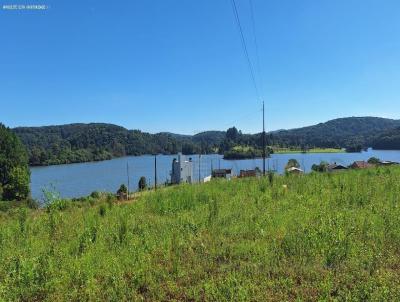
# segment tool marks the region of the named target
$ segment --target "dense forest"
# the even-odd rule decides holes
[[[29,161],[31,165],[46,165],[94,161],[104,160],[127,155],[158,154],[175,154],[180,151],[188,154],[202,152],[204,153],[211,152],[212,146],[202,142],[196,143],[192,142],[192,137],[182,136],[166,133],[151,134],[135,130],[128,130],[122,127],[110,124],[91,123],[93,124],[73,124],[57,126],[35,127],[25,127],[15,128],[14,131],[21,139],[27,148],[29,153]]]
[[[400,120],[389,119],[374,117],[350,117],[331,120],[325,123],[321,123],[316,125],[295,129],[274,131],[266,134],[266,142],[267,146],[283,147],[293,147],[304,150],[312,148],[345,148],[351,151],[373,146],[381,147],[373,144],[381,134],[385,137],[396,138],[396,132],[398,140],[399,131],[393,130],[400,127]],[[245,146],[250,146],[258,150],[262,147],[262,137],[261,133],[255,134],[243,134],[234,127],[225,132],[218,133],[219,141],[214,141],[214,143],[219,145],[219,151],[225,152],[238,145]],[[394,148],[396,144],[391,144],[389,148]],[[206,135],[206,132],[201,135]]]
[[[0,123],[0,200],[23,200],[29,197],[30,188],[29,190],[30,177],[30,173],[28,165],[28,157],[25,148],[19,139],[11,130]]]
[[[229,159],[242,156],[260,156],[262,145],[262,133],[252,134],[245,134],[233,127],[225,131],[207,131],[192,136],[167,133],[150,134],[139,130],[128,130],[122,127],[110,124],[93,123],[91,124],[73,124],[57,126],[33,127],[21,127],[13,129],[28,149],[30,165],[46,165],[104,160],[127,155],[158,154],[175,154],[180,151],[186,154],[203,153],[215,153],[226,154]],[[399,148],[399,131],[394,129],[400,126],[400,121],[396,120],[372,117],[352,117],[337,119],[311,126],[296,129],[275,131],[267,133],[266,140],[267,146],[286,147],[294,147],[304,150],[311,148],[345,148],[349,151],[359,151],[363,148],[371,146],[383,149]],[[244,153],[238,150],[237,146],[248,147]]]
[[[376,136],[372,142],[371,146],[375,149],[388,150],[400,150],[400,127],[393,129],[384,132]]]
[[[352,148],[355,146],[370,147],[373,140],[377,134],[400,126],[400,120],[396,120],[373,117],[352,117],[337,119],[322,123],[312,126],[295,129],[279,131],[273,134],[273,141],[277,144],[283,146],[299,146],[306,145],[311,147],[328,148]]]

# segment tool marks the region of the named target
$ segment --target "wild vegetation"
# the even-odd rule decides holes
[[[372,143],[371,146],[377,149],[388,150],[400,150],[400,127],[398,128],[386,131],[382,133],[381,133],[374,138]]]
[[[279,131],[274,133],[274,137],[278,139],[280,144],[285,144],[289,146],[306,146],[326,148],[345,148],[349,150],[356,149],[359,145],[362,148],[371,147],[372,141],[376,135],[382,132],[393,129],[400,126],[400,121],[389,119],[373,117],[351,117],[349,118],[341,118],[311,126],[295,129]]]
[[[42,211],[16,207],[0,215],[0,300],[9,301],[141,301],[299,301],[303,300],[398,301],[400,297],[400,199],[400,168],[382,168],[331,174],[312,173],[308,175],[238,179],[230,181],[219,180],[200,185],[183,185],[140,194],[134,202],[117,204],[112,195],[96,193],[85,199],[73,202],[59,199],[56,194],[48,194],[46,206]]]
[[[28,159],[26,151],[19,139],[11,130],[0,123],[0,200],[24,200],[28,198],[30,190],[29,188],[30,180],[30,173],[28,165]]]
[[[126,155],[161,154],[175,154],[181,151],[185,154],[208,153],[217,153],[224,154],[229,159],[252,158],[261,156],[263,143],[261,133],[253,134],[245,134],[233,127],[225,131],[210,131],[202,132],[192,136],[169,133],[150,134],[137,130],[128,130],[117,125],[99,124],[73,124],[58,126],[34,127],[21,127],[13,129],[28,149],[30,165],[48,165],[103,160]],[[279,150],[305,151],[316,150],[339,150],[343,148],[350,152],[359,152],[363,148],[372,146],[385,148],[400,148],[397,143],[388,142],[388,133],[382,139],[384,143],[379,143],[377,136],[400,126],[400,121],[388,119],[369,117],[356,118],[356,117],[333,120],[313,126],[296,129],[275,131],[267,133],[266,144],[272,148],[267,151],[271,154],[274,149]],[[236,148],[243,148],[248,150],[242,152]]]
[[[263,156],[262,147],[261,149],[257,149],[253,147],[247,146],[238,145],[233,147],[229,150],[224,152],[224,156],[223,158],[228,160],[233,159],[237,160],[240,159],[259,158]],[[267,148],[266,151],[266,156],[267,156],[273,152],[271,148]]]
[[[203,152],[210,151],[206,148],[211,148],[200,143],[196,144],[186,137],[167,133],[151,134],[135,130],[128,130],[119,126],[108,124],[69,124],[71,125],[36,127],[23,127],[13,129],[28,149],[30,165],[47,165],[104,160],[127,155],[158,154],[175,154],[182,151],[189,154],[203,151]],[[204,150],[199,149],[203,147]]]
[[[302,149],[304,150],[295,147],[287,148],[274,147],[273,146],[272,151],[274,154],[281,154],[300,153],[339,153],[346,152],[342,149],[334,148],[318,148]]]

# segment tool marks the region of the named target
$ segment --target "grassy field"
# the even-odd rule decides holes
[[[117,204],[109,197],[90,198],[80,203],[56,201],[46,210],[13,209],[0,214],[0,301],[196,301],[346,301],[400,301],[400,168],[381,168],[333,174],[313,174],[301,176],[275,176],[271,184],[268,179],[246,179],[227,181],[222,180],[200,185],[185,185],[142,194],[134,203]]]
[[[312,149],[308,149],[306,153],[342,153],[346,151],[344,149],[330,148],[310,148]],[[273,148],[275,154],[301,153],[304,152],[300,149],[282,148],[278,148],[272,147],[272,150]]]

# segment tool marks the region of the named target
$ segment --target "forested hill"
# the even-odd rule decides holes
[[[398,128],[386,131],[383,132],[375,137],[371,145],[372,147],[376,149],[387,150],[400,150],[400,127],[398,127]]]
[[[291,146],[298,146],[305,145],[315,147],[323,147],[344,148],[359,145],[363,147],[370,147],[375,136],[379,133],[393,129],[400,126],[400,120],[389,119],[374,117],[350,117],[348,118],[341,118],[332,120],[312,126],[295,129],[278,131],[273,133],[273,140],[276,144]]]
[[[21,139],[28,149],[29,155],[29,160],[31,165],[46,165],[92,161],[98,161],[128,155],[157,154],[175,154],[182,151],[187,154],[201,152],[211,152],[213,146],[194,144],[191,136],[183,136],[167,133],[150,134],[136,130],[128,130],[122,127],[110,124],[93,123],[91,124],[72,124],[56,126],[34,127],[24,127],[14,128],[13,130]]]
[[[103,160],[126,155],[159,154],[175,154],[180,151],[186,154],[219,152],[224,153],[236,145],[244,145],[260,149],[262,142],[260,133],[256,134],[243,134],[235,128],[230,128],[231,131],[207,131],[192,136],[167,133],[150,134],[139,130],[128,130],[122,127],[110,124],[94,123],[90,124],[72,124],[56,126],[34,127],[21,127],[12,129],[21,139],[29,151],[29,161],[31,165],[45,165]],[[267,145],[283,147],[334,147],[347,148],[352,146],[367,147],[372,146],[386,149],[399,146],[393,143],[389,143],[389,137],[396,138],[396,132],[389,132],[400,126],[400,121],[396,120],[372,117],[352,117],[337,119],[311,126],[297,129],[275,131],[267,134]],[[383,137],[379,141],[381,133]]]

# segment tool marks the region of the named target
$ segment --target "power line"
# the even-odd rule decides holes
[[[243,32],[237,8],[235,0],[231,0],[231,2],[236,22],[240,34],[242,46],[247,62],[250,72],[254,87],[256,91],[257,98],[260,99],[260,95],[259,91],[254,72],[253,66],[251,62],[247,48],[246,43]]]
[[[256,110],[258,111],[251,112],[247,114],[241,116],[237,118],[231,122],[224,123],[222,126],[226,127],[229,126],[234,126],[239,127],[239,123],[246,119],[246,121],[249,117],[253,117],[258,115],[261,110]]]
[[[257,69],[258,74],[260,83],[260,88],[262,91],[262,80],[261,73],[259,56],[256,29],[254,13],[253,1],[249,0],[253,30],[255,49],[256,53]],[[266,167],[265,163],[266,159],[266,143],[265,122],[265,104],[264,99],[262,99],[263,111],[263,122],[262,143],[263,147],[262,145],[263,151],[262,149],[263,163],[263,176],[265,176]]]
[[[262,139],[263,145],[263,174],[265,177],[265,166],[266,152],[265,147],[266,149],[265,124],[265,108],[264,101],[260,95],[255,75],[254,74],[254,69],[250,59],[245,40],[236,4],[235,0],[231,0],[236,22],[240,33],[243,48],[247,61],[249,68],[258,99],[262,101],[263,107],[262,111],[263,113],[262,119],[263,123]],[[260,87],[262,86],[259,57],[255,23],[254,10],[252,0],[249,0],[253,30],[255,48],[256,52],[257,65],[257,69],[260,82]]]
[[[252,27],[254,39],[255,50],[257,67],[257,71],[259,79],[259,83],[261,92],[262,95],[261,96],[262,98],[263,93],[262,84],[261,67],[260,66],[259,51],[257,37],[256,27],[255,18],[253,1],[251,0],[249,0],[250,10],[251,13]]]

